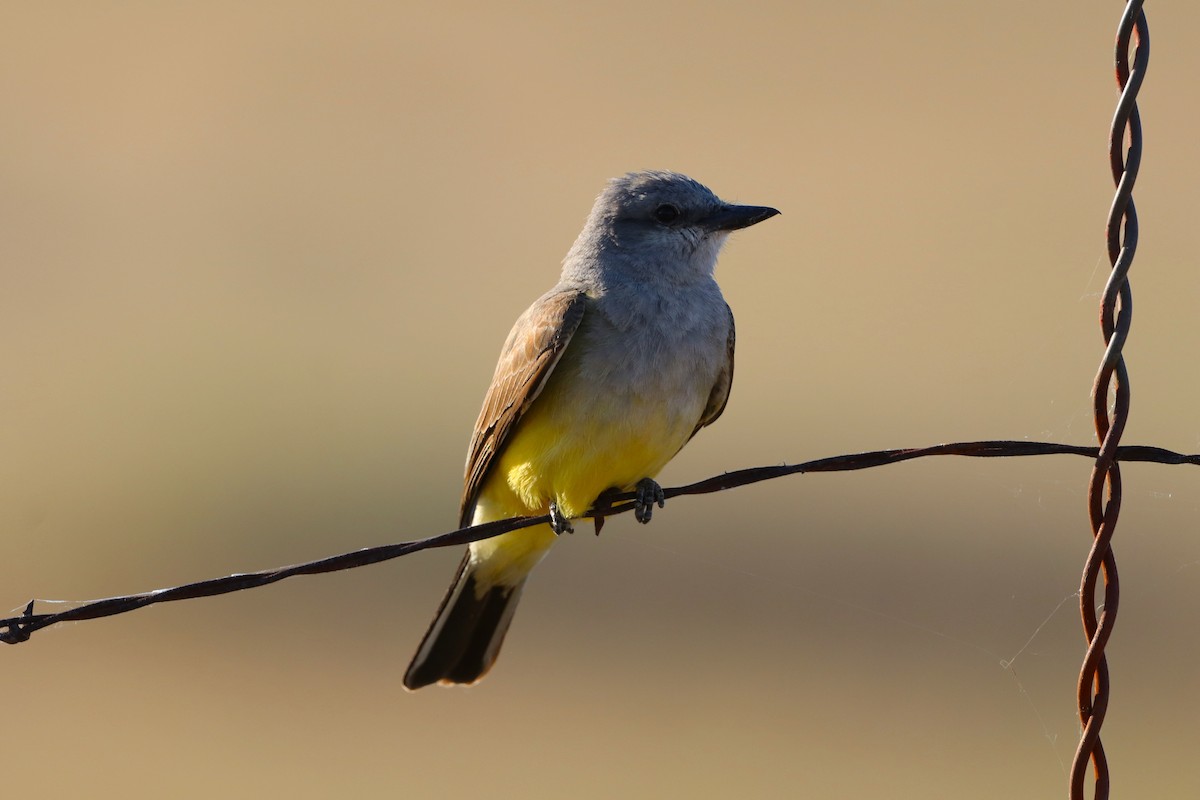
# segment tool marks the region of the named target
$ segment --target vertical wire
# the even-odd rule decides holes
[[[1103,295],[1100,310],[1100,326],[1107,346],[1092,389],[1093,415],[1100,448],[1089,482],[1089,517],[1093,533],[1092,545],[1081,576],[1080,613],[1088,646],[1078,679],[1077,696],[1082,733],[1070,773],[1070,800],[1083,800],[1088,764],[1092,764],[1095,800],[1108,800],[1110,788],[1109,767],[1100,736],[1110,697],[1110,677],[1104,650],[1114,626],[1119,603],[1119,579],[1111,545],[1122,501],[1122,480],[1116,452],[1128,419],[1130,404],[1129,376],[1122,352],[1132,321],[1132,291],[1127,277],[1137,248],[1138,226],[1132,191],[1141,164],[1142,133],[1136,98],[1143,81],[1149,57],[1149,35],[1142,0],[1130,0],[1118,26],[1115,55],[1116,78],[1121,93],[1110,130],[1110,167],[1117,190],[1107,219],[1106,240],[1112,270]],[[1097,612],[1098,581],[1103,580],[1102,604]],[[1129,54],[1131,41],[1136,43],[1131,67]]]

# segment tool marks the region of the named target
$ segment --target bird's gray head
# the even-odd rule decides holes
[[[669,284],[683,284],[712,277],[720,247],[731,231],[752,225],[780,213],[772,207],[733,205],[722,201],[706,187],[685,175],[663,171],[633,172],[611,180],[595,202],[587,223],[564,261],[563,279],[595,283],[654,281]]]

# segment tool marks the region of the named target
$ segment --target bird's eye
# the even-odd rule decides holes
[[[673,204],[662,204],[655,209],[653,216],[659,223],[668,224],[676,220],[679,216],[680,212]]]

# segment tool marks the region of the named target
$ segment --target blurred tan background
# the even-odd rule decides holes
[[[1120,4],[1012,2],[652,4],[8,3],[0,43],[0,507],[5,611],[32,598],[84,600],[283,564],[441,531],[454,525],[467,437],[502,340],[515,316],[556,279],[558,265],[607,177],[648,166],[686,171],[729,200],[776,205],[785,215],[732,238],[717,273],[739,320],[738,374],[730,407],[661,476],[670,486],[732,468],[983,437],[1092,443],[1089,390],[1102,348],[1095,310],[1107,271],[1102,228],[1111,196],[1105,139],[1116,96],[1110,59]],[[800,477],[671,504],[645,529],[625,517],[563,541],[534,578],[497,670],[477,688],[403,693],[399,677],[450,578],[458,552],[426,553],[365,569],[49,630],[3,653],[5,785],[11,797],[1062,797],[1077,736],[1073,682],[1084,650],[1074,595],[1089,542],[1086,459],[931,460],[859,473]],[[1129,465],[1117,546],[1124,600],[1109,653],[1114,696],[1104,735],[1117,794],[1127,797],[1198,795],[1200,475],[1185,467]],[[1197,302],[1200,297],[1198,7],[1150,3],[1154,52],[1142,103],[1147,151],[1136,194],[1142,225],[1129,356],[1134,408],[1125,441],[1200,451]]]

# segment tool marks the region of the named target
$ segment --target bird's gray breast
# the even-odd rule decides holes
[[[697,421],[727,357],[730,322],[728,308],[715,281],[690,286],[662,288],[634,287],[604,293],[592,299],[572,347],[580,346],[578,361],[580,383],[631,411],[653,406],[690,431]]]

